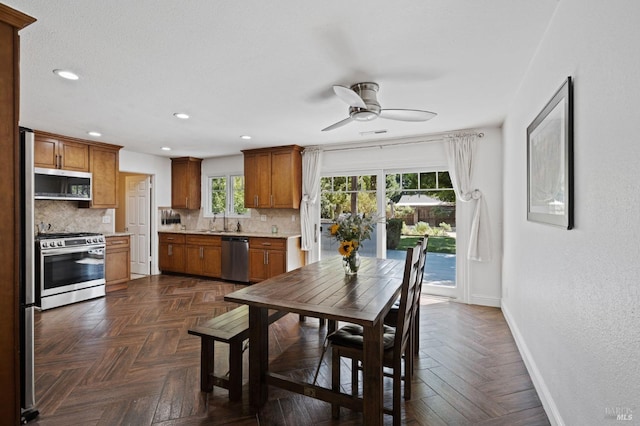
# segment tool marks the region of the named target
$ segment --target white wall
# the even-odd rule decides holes
[[[120,150],[119,159],[119,171],[124,172],[146,174],[152,176],[152,189],[151,212],[158,212],[158,207],[167,206],[171,206],[171,161],[169,158],[158,156],[133,152],[125,150]],[[157,232],[159,224],[157,219],[156,222],[151,224],[151,245],[152,251],[151,255],[153,260],[151,274],[159,274],[158,263],[158,253]],[[157,217],[157,215],[152,215],[152,217]]]
[[[617,411],[631,413],[634,420],[620,424],[638,424],[640,416],[640,219],[640,143],[638,139],[638,108],[640,104],[640,52],[638,41],[640,37],[640,2],[633,0],[600,1],[596,0],[562,0],[558,7],[503,126],[504,144],[504,225],[503,309],[553,423],[573,425],[601,425],[616,421],[606,417]],[[526,221],[526,128],[569,74],[574,78],[575,160],[575,229],[569,231]]]

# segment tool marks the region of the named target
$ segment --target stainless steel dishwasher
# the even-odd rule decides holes
[[[247,237],[235,236],[222,236],[221,249],[222,265],[221,278],[227,280],[242,282],[249,282],[249,267],[248,263],[249,253],[249,241]]]

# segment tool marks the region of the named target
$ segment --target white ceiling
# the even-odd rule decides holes
[[[87,131],[96,130],[104,134],[99,140],[124,146],[128,150],[159,155],[208,157],[236,154],[242,149],[291,144],[308,145],[381,140],[381,135],[361,136],[361,132],[386,129],[385,139],[500,125],[559,0],[423,0],[401,1],[373,0],[331,0],[314,2],[295,0],[184,1],[166,0],[0,0],[38,20],[21,32],[21,126],[87,139]],[[379,118],[368,123],[356,122],[326,133],[319,130],[347,117],[348,106],[333,94],[332,84],[348,85],[369,80],[379,83],[378,101],[383,108],[422,109],[439,113],[428,122],[400,122]],[[51,70],[61,68],[73,70],[81,77],[75,82],[59,79]],[[184,121],[172,117],[174,112],[187,112],[192,118]],[[245,133],[254,137],[249,142],[238,138]],[[172,151],[160,151],[161,146],[170,146]]]

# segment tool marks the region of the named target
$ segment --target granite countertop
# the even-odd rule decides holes
[[[160,230],[159,233],[168,233],[196,235],[204,235],[223,236],[227,235],[232,236],[253,237],[272,238],[283,238],[281,239],[297,238],[301,237],[301,234],[275,233],[267,232],[259,232],[243,231],[237,232],[233,231],[229,232],[218,231],[198,230]]]
[[[114,232],[112,233],[105,233],[104,236],[108,238],[109,237],[128,236],[134,235],[132,233],[128,232]]]

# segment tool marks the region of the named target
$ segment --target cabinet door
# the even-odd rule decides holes
[[[171,269],[171,259],[169,255],[169,243],[159,243],[159,269],[162,271],[167,271]]]
[[[271,182],[272,208],[299,208],[301,197],[301,159],[299,151],[277,151],[272,153],[271,158]]]
[[[107,250],[105,257],[105,277],[107,289],[109,291],[109,285],[129,281],[130,277],[129,270],[130,272],[130,265],[129,248],[122,248],[120,249]]]
[[[255,249],[249,248],[249,277],[250,281],[255,282],[261,281],[267,278],[265,261],[266,257],[266,251],[262,249]]]
[[[91,146],[90,153],[90,169],[93,175],[92,184],[92,199],[89,205],[94,208],[118,208],[118,183],[119,161],[119,150],[107,149],[101,147]]]
[[[253,208],[257,207],[258,183],[257,174],[255,173],[256,167],[256,156],[251,154],[244,154],[244,168],[245,190],[244,196],[245,198],[244,202],[245,208]]]
[[[127,287],[125,286],[112,286],[116,284],[124,283],[130,280],[130,236],[111,236],[106,238],[105,261],[105,270],[106,290],[111,291]]]
[[[188,163],[183,161],[172,161],[171,190],[171,202],[172,208],[187,208],[188,198],[187,184],[188,176]]]
[[[185,272],[185,248],[186,248],[184,244],[174,244],[171,251],[172,263],[172,270],[175,272]]]
[[[203,246],[203,255],[202,274],[206,276],[218,278],[221,277],[221,247],[211,246]]]
[[[186,248],[185,271],[188,274],[198,275],[202,275],[203,255],[203,250],[202,246],[187,245]]]
[[[267,270],[266,274],[266,278],[270,278],[283,273],[286,272],[286,252],[278,250],[267,250],[267,264],[266,266]]]
[[[250,208],[267,208],[271,206],[271,154],[266,152],[251,154],[245,154],[244,161],[245,189],[245,207]]]
[[[161,243],[159,246],[159,269],[172,272],[185,272],[185,244]]]
[[[58,168],[58,155],[57,150],[58,140],[50,137],[41,136],[36,133],[34,139],[34,163],[35,167],[49,168],[52,169]]]
[[[60,157],[60,166],[59,168],[67,170],[85,172],[90,171],[89,154],[89,146],[82,143],[60,140],[58,146],[58,153]]]
[[[172,158],[172,177],[171,186],[172,208],[177,209],[199,209],[201,205],[201,159],[189,157]]]

